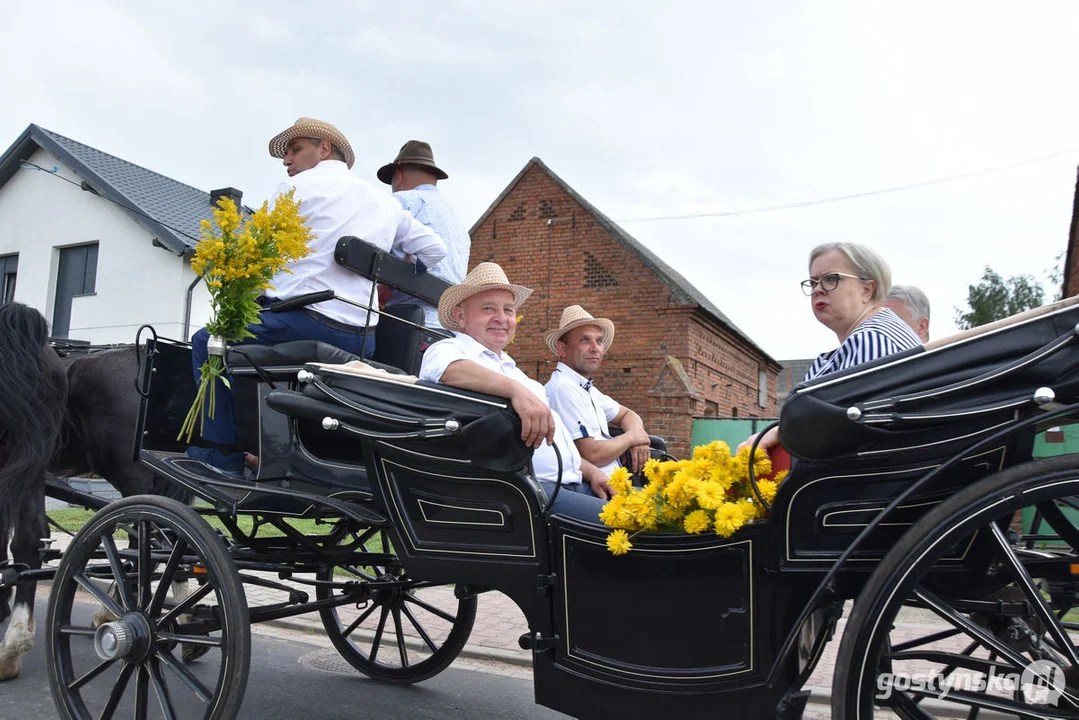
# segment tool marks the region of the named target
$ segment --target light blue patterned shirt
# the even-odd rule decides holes
[[[467,231],[456,213],[434,185],[424,184],[411,190],[394,193],[394,198],[421,223],[429,227],[441,237],[446,247],[447,255],[427,272],[452,284],[459,284],[467,273],[471,241]],[[437,307],[394,289],[386,306],[403,303],[416,303],[424,307],[426,327],[439,327]]]

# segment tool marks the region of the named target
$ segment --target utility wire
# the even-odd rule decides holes
[[[620,223],[643,222],[651,222],[705,218],[714,218],[765,213],[833,203],[872,196],[910,190],[978,176],[1001,172],[1079,152],[1079,147],[1004,165],[903,185],[844,195],[785,204],[738,210],[664,216],[631,218],[614,221]]]
[[[150,220],[198,243],[201,239],[166,223],[136,208],[103,195],[85,181],[76,182],[58,174],[58,168],[50,169],[44,168],[28,161],[22,160],[19,165],[24,169],[36,169],[82,189],[115,204],[121,208]]]

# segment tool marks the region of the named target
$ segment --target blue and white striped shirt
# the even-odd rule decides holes
[[[805,376],[804,381],[813,379],[921,345],[921,341],[911,328],[892,310],[885,308],[862,322],[836,350],[819,355]]]
[[[431,274],[453,284],[460,284],[468,270],[471,241],[467,230],[455,212],[434,185],[424,184],[411,190],[395,192],[394,196],[405,210],[409,211],[419,222],[431,228],[444,242],[447,254],[440,262],[428,270]],[[402,303],[416,303],[422,306],[425,312],[425,326],[439,328],[437,307],[421,301],[400,291],[393,290],[386,307]]]

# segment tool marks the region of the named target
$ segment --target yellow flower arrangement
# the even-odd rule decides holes
[[[630,472],[620,467],[611,474],[609,481],[616,494],[602,509],[599,518],[613,530],[607,537],[607,547],[612,554],[624,555],[632,548],[631,538],[638,532],[664,530],[699,534],[710,530],[723,537],[728,537],[749,522],[765,516],[767,511],[757,498],[749,484],[750,455],[748,446],[732,456],[729,446],[720,440],[695,448],[692,459],[662,462],[654,459],[645,462],[644,473],[648,483],[642,488],[632,487]],[[772,479],[756,479],[758,490],[769,505],[773,502],[779,485],[787,473],[783,470]],[[758,449],[753,461],[754,478],[762,478],[772,473],[772,465],[765,451]]]
[[[228,343],[235,343],[254,335],[246,328],[260,323],[258,298],[270,285],[272,278],[281,271],[289,272],[286,264],[310,254],[308,243],[314,236],[300,212],[292,190],[278,197],[271,210],[267,201],[245,222],[234,202],[226,197],[221,198],[213,213],[214,223],[204,219],[201,224],[201,235],[191,265],[196,274],[202,277],[209,291],[212,318],[206,327],[212,338],[216,336]],[[186,417],[178,437],[190,441],[197,421],[201,427],[206,417],[215,415],[215,380],[219,379],[228,386],[222,355],[211,350],[208,360],[201,366],[201,376],[195,400]]]

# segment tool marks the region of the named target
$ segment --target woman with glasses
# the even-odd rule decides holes
[[[809,278],[801,283],[802,291],[811,298],[811,306],[816,319],[835,333],[839,344],[837,349],[819,354],[802,381],[813,379],[921,345],[921,341],[906,322],[883,304],[891,288],[891,273],[887,264],[876,252],[860,245],[848,243],[829,243],[814,247],[809,256]],[[767,450],[778,443],[778,432],[774,428],[761,439],[759,447]],[[754,435],[742,445],[752,443]]]
[[[882,305],[891,289],[891,274],[888,265],[876,252],[860,245],[845,243],[829,243],[814,248],[809,257],[809,278],[801,283],[803,291],[810,299],[815,318],[835,333],[839,344],[838,349],[819,355],[803,380],[809,380],[921,345],[921,341],[906,323],[893,311]]]

